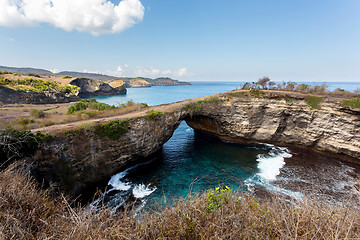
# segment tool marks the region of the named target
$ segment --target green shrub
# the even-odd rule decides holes
[[[88,107],[87,106],[84,102],[80,101],[81,102],[77,102],[73,105],[72,105],[69,107],[68,108],[66,113],[67,115],[72,114],[81,110],[84,110]]]
[[[261,90],[256,88],[252,88],[252,90],[251,88],[249,92],[254,95],[257,96],[264,94],[265,93]]]
[[[164,114],[163,112],[156,110],[158,111],[151,110],[145,117],[146,120],[155,120],[157,119]]]
[[[4,76],[0,76],[0,85],[7,85],[11,83],[12,81],[8,79],[3,77]]]
[[[12,72],[6,71],[0,71],[0,74],[12,74]]]
[[[345,100],[341,105],[343,106],[347,106],[354,109],[360,108],[360,98],[353,98],[349,100]]]
[[[19,125],[23,127],[25,127],[30,124],[35,122],[35,120],[34,119],[30,119],[25,117],[21,117],[21,118],[15,120],[14,119],[12,123],[15,125]]]
[[[95,126],[95,133],[101,136],[106,136],[111,139],[113,140],[117,140],[118,139],[122,136],[128,131],[129,123],[129,119],[124,120],[120,120],[116,119],[108,122],[99,124],[100,125]]]
[[[226,203],[230,195],[231,191],[230,187],[226,186],[225,189],[221,189],[218,187],[214,188],[216,189],[211,189],[207,191],[207,196],[206,203],[207,201],[206,213],[209,214],[214,211],[221,207],[221,205]]]
[[[29,76],[37,77],[40,78],[41,76],[36,74],[30,73],[26,74]]]
[[[69,75],[65,75],[61,77],[64,79],[68,79],[73,77]]]
[[[114,109],[115,107],[116,106],[105,104],[106,103],[96,102],[96,101],[94,98],[95,101],[91,102],[90,103],[88,106],[88,107],[93,109],[96,110],[103,111],[101,110]]]
[[[32,117],[39,118],[43,118],[45,115],[45,113],[41,110],[34,109],[32,110],[31,110],[30,114]]]
[[[295,100],[293,98],[285,98],[286,103],[291,103]]]
[[[313,96],[309,96],[311,95],[307,96],[305,100],[307,104],[313,108],[317,109],[321,108],[320,103],[322,102],[323,98],[324,97]]]
[[[18,86],[14,88],[16,91],[27,91],[25,92],[32,91],[30,92],[36,91],[36,89],[28,87],[22,86]]]
[[[222,100],[218,97],[213,97],[209,99],[206,99],[205,102],[208,103],[212,103],[212,102],[216,103],[220,103]]]

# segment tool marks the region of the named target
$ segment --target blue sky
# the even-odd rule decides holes
[[[58,71],[67,70],[96,72],[120,76],[141,76],[148,77],[169,76],[180,80],[205,81],[254,81],[263,76],[268,76],[275,81],[360,81],[360,0],[354,0],[222,0],[184,0],[180,1],[140,0],[125,0],[132,8],[127,8],[128,12],[121,11],[118,22],[112,22],[114,14],[110,10],[103,14],[89,9],[90,2],[97,4],[106,0],[77,1],[77,6],[57,6],[57,0],[53,0],[54,12],[44,14],[44,8],[36,9],[38,3],[45,2],[50,0],[20,0],[28,4],[28,9],[21,9],[27,16],[11,15],[5,12],[14,0],[0,0],[0,20],[0,65],[20,67],[34,67]],[[94,26],[87,24],[80,24],[86,17],[104,19],[104,25]],[[62,9],[68,13],[68,8],[75,11],[69,15],[63,16]],[[61,0],[63,4],[72,4],[70,0]],[[114,9],[121,1],[112,1]]]

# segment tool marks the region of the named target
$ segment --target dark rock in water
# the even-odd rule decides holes
[[[109,95],[113,95],[126,94],[126,89],[124,84],[118,87],[111,87],[109,84],[99,80],[95,80],[84,78],[78,78],[70,82],[71,85],[74,85],[79,87],[80,89],[78,95],[80,97],[100,96]]]
[[[30,104],[44,104],[63,103],[76,101],[80,101],[80,97],[70,91],[45,91],[41,92],[25,91],[18,91],[8,88],[0,86],[0,102],[7,104],[21,103]]]

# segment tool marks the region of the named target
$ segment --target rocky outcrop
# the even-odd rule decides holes
[[[95,80],[84,78],[78,78],[73,80],[69,83],[72,85],[78,86],[80,89],[78,95],[81,97],[104,96],[107,95],[113,95],[126,94],[126,88],[124,84],[118,87],[113,88],[108,84],[100,80]]]
[[[22,103],[29,104],[44,104],[63,103],[77,101],[81,100],[77,94],[70,91],[46,91],[40,92],[15,90],[8,88],[0,86],[0,102],[8,104]]]
[[[108,178],[113,174],[136,163],[146,161],[146,158],[160,150],[165,142],[170,138],[181,121],[185,120],[195,131],[215,136],[224,140],[240,143],[249,143],[260,142],[282,144],[289,144],[308,147],[342,155],[360,161],[360,112],[340,107],[338,103],[324,100],[320,109],[312,109],[305,101],[306,96],[288,96],[272,95],[266,96],[236,95],[232,93],[222,95],[197,102],[184,102],[182,106],[178,103],[172,104],[178,108],[152,119],[147,118],[143,115],[131,118],[128,123],[128,130],[119,139],[113,140],[92,130],[94,126],[76,129],[70,133],[63,133],[59,128],[60,133],[51,141],[42,146],[31,161],[34,167],[34,171],[40,180],[44,179],[57,185],[74,195],[78,194],[91,184]]]
[[[265,97],[232,97],[229,95],[218,104],[205,104],[197,111],[193,113],[193,117],[187,119],[187,124],[197,131],[215,136],[228,141],[243,143],[262,142],[282,144],[291,144],[298,145],[349,156],[355,158],[360,159],[360,111],[355,111],[341,107],[336,103],[330,102],[325,99],[320,109],[312,109],[305,101],[306,96],[300,97],[288,101],[280,96],[271,98]]]
[[[144,117],[134,118],[129,121],[127,132],[120,139],[113,140],[106,136],[102,136],[89,129],[78,129],[70,133],[64,133],[57,136],[51,141],[42,146],[31,160],[34,175],[41,181],[55,185],[75,196],[81,193],[84,189],[92,184],[105,179],[123,169],[145,160],[148,157],[161,149],[164,143],[168,141],[181,121],[181,112],[174,112],[176,113],[162,115],[152,120],[148,120]]]

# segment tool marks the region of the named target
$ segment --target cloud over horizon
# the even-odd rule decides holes
[[[136,71],[134,72],[136,76],[156,77],[168,76],[177,77],[183,77],[187,75],[188,73],[187,69],[185,68],[181,68],[177,70],[163,70],[157,69],[153,67],[147,68],[149,69],[138,67]]]
[[[115,75],[113,76],[140,77],[151,77],[149,78],[158,77],[184,77],[189,75],[187,68],[183,67],[176,70],[162,70],[152,67],[146,68],[139,66],[138,66],[134,68],[130,67],[128,64],[118,65],[115,71],[109,71],[105,74]]]
[[[121,0],[119,4],[115,5],[111,2],[107,0],[0,0],[0,25],[8,27],[33,27],[40,23],[48,23],[56,27],[69,31],[76,30],[80,32],[88,32],[94,35],[109,33],[118,33],[130,27],[139,22],[143,19],[145,9],[140,0]]]

